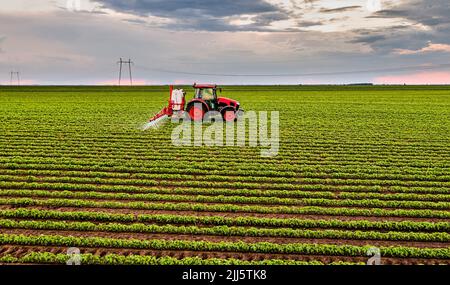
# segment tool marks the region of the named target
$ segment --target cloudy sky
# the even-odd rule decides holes
[[[450,83],[450,0],[176,0],[0,0],[0,84],[10,84],[10,71],[19,71],[23,84],[117,84],[119,58],[132,59],[135,84],[153,84],[207,82],[223,84],[306,84],[372,82],[380,84],[417,84],[421,83],[434,84]]]

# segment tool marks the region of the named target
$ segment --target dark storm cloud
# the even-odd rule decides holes
[[[252,19],[254,20],[256,25],[262,26],[266,26],[271,24],[272,22],[289,19],[289,16],[284,13],[277,11],[278,12],[273,12],[260,14],[258,15],[254,18]]]
[[[320,12],[325,13],[336,13],[345,12],[357,9],[362,8],[361,6],[345,6],[347,7],[343,7],[331,9],[325,9],[323,7],[320,11]]]
[[[402,27],[402,28],[393,27],[391,28],[386,28],[382,31],[376,30],[372,30],[358,31],[354,39],[349,41],[352,43],[360,43],[369,45],[373,50],[381,54],[389,53],[396,49],[420,49],[427,45],[428,41],[433,40],[442,44],[442,39],[439,40],[426,31],[419,31],[412,27],[406,28]]]
[[[446,0],[411,0],[391,10],[383,10],[378,12],[371,17],[384,18],[393,18],[402,17],[417,23],[420,23],[427,26],[434,26],[442,24],[450,24],[450,1]]]
[[[105,7],[124,12],[129,12],[142,15],[143,14],[149,14],[164,17],[170,17],[174,15],[189,15],[190,11],[194,10],[201,11],[205,15],[217,17],[223,17],[237,15],[271,12],[279,11],[276,7],[262,0],[255,0],[251,1],[245,0],[137,0],[133,1],[121,0],[96,0]]]
[[[214,32],[233,31],[239,31],[242,27],[230,25],[228,22],[222,19],[215,18],[204,17],[200,19],[196,18],[183,19],[182,21],[178,21],[164,25],[164,27],[172,30],[176,30],[180,31],[184,30],[189,31],[210,31]],[[246,30],[249,30],[249,27],[246,27]]]
[[[389,27],[382,30],[376,30],[356,31],[360,35],[351,41],[355,43],[365,43],[369,45],[376,51],[383,53],[389,52],[396,49],[403,49],[416,50],[427,46],[428,42],[443,44],[450,44],[449,34],[450,30],[450,1],[446,0],[410,0],[401,4],[390,10],[381,10],[368,17],[380,19],[394,18],[403,19],[414,25],[398,25]]]
[[[147,21],[140,19],[123,19],[122,21],[134,24],[147,24]]]
[[[298,22],[297,23],[297,24],[300,28],[305,27],[318,26],[323,25],[323,23],[318,21],[300,21]]]
[[[261,0],[247,1],[249,0],[137,0],[133,1],[117,0],[96,0],[104,8],[108,8],[116,11],[143,16],[149,15],[171,19],[173,22],[167,25],[168,28],[179,30],[181,29],[194,30],[221,31],[256,31],[263,30],[273,22],[276,21],[287,19],[287,15],[277,7]],[[238,26],[229,24],[225,19],[227,17],[246,15],[256,15],[253,24]]]
[[[386,36],[382,35],[369,35],[367,36],[361,36],[354,40],[353,40],[349,42],[356,43],[367,43],[371,44],[381,40],[385,40],[386,38]]]

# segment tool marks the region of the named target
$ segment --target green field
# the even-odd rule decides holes
[[[176,147],[171,143],[172,122],[156,130],[141,131],[138,127],[168,102],[168,87],[0,87],[0,254],[0,263],[66,263],[68,247],[79,247],[84,264],[344,264],[366,263],[368,248],[380,248],[382,264],[450,264],[450,86],[224,86],[223,96],[237,99],[246,111],[280,111],[280,148],[277,157],[260,157],[260,147]],[[193,89],[185,86],[190,100]]]

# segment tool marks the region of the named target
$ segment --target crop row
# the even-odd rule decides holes
[[[52,142],[54,137],[49,140],[45,140],[33,138],[28,138],[22,142],[20,138],[13,141],[9,140],[6,145],[8,150],[14,150],[25,145],[29,146],[29,151],[37,151],[44,148],[48,149],[54,147],[62,151],[80,152],[88,149],[94,152],[102,152],[114,150],[123,154],[125,150],[129,150],[133,154],[140,152],[151,153],[161,153],[161,151],[165,151],[170,154],[177,152],[182,155],[188,153],[190,149],[181,149],[175,146],[162,144],[150,149],[148,147],[149,140],[139,144],[136,140],[114,143],[114,138],[110,137],[106,142],[99,139],[90,140],[85,138],[81,140],[65,142],[58,141]],[[332,155],[338,154],[344,156],[351,156],[364,154],[368,156],[373,156],[389,154],[393,157],[409,155],[416,157],[444,157],[448,155],[448,151],[444,144],[436,148],[424,147],[419,148],[406,145],[396,147],[392,146],[387,147],[373,147],[366,145],[351,147],[336,143],[325,146],[319,146],[306,142],[300,150],[298,147],[299,142],[291,143],[285,139],[282,149],[284,156],[301,152],[303,155],[307,155],[321,153],[326,153]],[[250,148],[242,148],[244,155],[251,154],[254,150]],[[222,154],[226,155],[232,153],[233,149],[223,149]],[[200,149],[198,154],[202,155],[207,153],[207,149]],[[167,137],[163,137],[162,141],[167,141]],[[0,139],[0,143],[4,143]]]
[[[130,202],[96,201],[69,199],[45,199],[19,198],[0,198],[0,205],[9,205],[17,207],[34,206],[61,207],[94,208],[126,209],[147,210],[182,211],[217,212],[251,213],[272,214],[291,214],[314,215],[354,216],[393,217],[432,218],[442,218],[446,219],[450,218],[450,211],[423,210],[409,210],[397,209],[393,210],[381,209],[336,208],[318,207],[306,207],[276,206],[266,207],[247,205],[221,204],[220,205],[188,203],[160,203]]]
[[[209,227],[187,226],[159,225],[148,225],[140,223],[129,224],[111,223],[74,222],[44,221],[19,221],[0,219],[0,228],[43,230],[93,231],[100,232],[123,232],[160,234],[195,235],[226,236],[267,237],[302,238],[325,239],[377,240],[403,241],[440,242],[450,242],[450,234],[446,233],[421,233],[387,232],[363,231],[313,230],[301,230],[285,228],[272,229],[248,227],[240,227],[218,226]]]
[[[403,156],[397,159],[391,158],[385,162],[386,155],[375,157],[359,157],[347,157],[343,155],[337,157],[327,156],[322,153],[308,156],[303,154],[299,157],[294,157],[290,156],[284,157],[277,157],[270,160],[264,160],[254,157],[259,153],[255,152],[248,155],[242,155],[239,159],[235,158],[227,158],[227,156],[217,156],[216,162],[225,164],[228,162],[233,163],[237,163],[243,160],[248,160],[254,163],[275,163],[284,164],[289,162],[297,165],[332,164],[348,165],[349,164],[364,165],[364,161],[376,161],[378,165],[391,161],[390,165],[394,164],[398,166],[410,166],[421,165],[421,163],[432,163],[438,165],[449,157],[431,157],[433,158]],[[113,158],[121,160],[126,160],[144,158],[168,161],[167,154],[163,155],[141,152],[134,154],[130,151],[122,153],[117,153],[116,151],[100,152],[88,151],[84,152],[78,151],[71,151],[63,152],[59,150],[55,150],[43,149],[38,151],[24,150],[11,150],[1,149],[0,156],[5,157],[19,156],[25,158],[45,158],[56,157],[54,158],[64,157],[68,159],[73,159],[77,158],[107,160]],[[193,150],[183,156],[177,152],[172,155],[179,157],[179,161],[186,162],[200,163],[207,161],[211,161],[211,153],[202,155],[196,153],[195,157],[190,156]],[[322,162],[319,161],[321,156]]]
[[[62,142],[56,137],[61,133],[57,132],[54,136],[24,136],[17,133],[12,133],[0,140],[0,144],[7,144],[12,147],[19,147],[25,144],[35,147],[43,146],[50,147],[58,145],[64,148],[70,148],[85,149],[88,147],[91,149],[104,149],[108,150],[113,149],[130,148],[131,150],[160,151],[163,149],[172,152],[176,150],[184,151],[170,144],[167,146],[158,144],[152,149],[147,148],[149,141],[159,141],[171,142],[167,138],[165,134],[155,133],[158,138],[154,137],[146,137],[145,140],[138,136],[127,138],[125,133],[118,136],[112,135],[108,137],[87,137],[87,135],[79,138],[73,136]],[[327,143],[321,143],[316,141],[306,140],[298,140],[298,136],[295,141],[288,140],[292,136],[280,136],[284,142],[283,147],[286,151],[292,150],[294,153],[299,151],[298,145],[302,143],[302,151],[308,153],[313,153],[320,152],[358,154],[363,152],[369,154],[385,153],[388,152],[395,154],[411,154],[421,152],[426,155],[433,154],[447,154],[448,147],[445,143],[430,145],[398,144],[384,144],[375,145],[369,141],[365,141],[362,143],[353,143],[349,141],[344,143],[335,141],[331,141]],[[224,150],[224,154],[232,150]],[[67,135],[72,132],[66,132]]]
[[[88,191],[119,193],[140,193],[147,194],[151,193],[156,194],[187,195],[196,195],[215,196],[219,195],[228,196],[265,197],[296,198],[307,198],[350,199],[354,200],[363,199],[395,200],[404,201],[450,201],[450,195],[444,194],[416,194],[396,193],[392,194],[388,193],[358,193],[336,192],[308,189],[307,191],[295,190],[259,190],[237,189],[230,191],[229,189],[221,188],[204,189],[200,188],[178,188],[172,189],[156,187],[144,187],[113,185],[73,184],[65,184],[25,182],[0,182],[0,189],[20,189],[24,191],[32,190],[40,190],[44,189],[51,190]]]
[[[298,150],[299,142],[302,146],[302,150],[338,150],[351,151],[359,153],[363,150],[377,152],[389,150],[392,151],[408,151],[445,152],[449,147],[444,143],[439,143],[439,140],[425,144],[418,142],[409,142],[407,143],[395,141],[373,141],[367,140],[359,141],[355,139],[342,142],[340,144],[335,140],[319,139],[309,140],[306,136],[299,138],[298,135],[294,141],[286,140],[286,149],[291,149]],[[67,130],[66,134],[72,134],[69,138],[63,142],[63,145],[72,147],[77,146],[81,147],[84,145],[121,146],[140,146],[145,149],[148,145],[148,141],[156,137],[160,137],[167,141],[168,140],[165,134],[160,132],[154,132],[151,137],[144,137],[137,135],[131,135],[126,132],[117,135],[113,134],[104,135],[94,132],[80,136],[76,131]],[[34,145],[55,145],[54,139],[60,145],[57,135],[59,135],[60,131],[51,133],[39,132],[35,134],[23,136],[26,132],[11,132],[5,131],[8,135],[0,139],[0,143],[5,142],[10,142],[12,138],[15,146],[30,142]],[[166,149],[166,146],[158,144],[153,148],[157,150]],[[168,149],[177,148],[169,144]],[[284,138],[290,138],[290,136],[284,136]],[[159,130],[164,132],[164,129]]]
[[[255,260],[249,261],[230,258],[226,259],[213,258],[203,259],[199,257],[187,257],[180,259],[168,256],[158,257],[147,255],[146,256],[133,254],[129,255],[109,254],[101,256],[88,253],[79,255],[81,265],[242,265],[325,265],[322,261],[300,261],[294,260],[268,259],[259,261]],[[23,264],[66,264],[71,257],[66,254],[57,254],[49,252],[31,252],[21,257],[17,257],[7,254],[0,257],[0,263]],[[331,262],[326,265],[349,265],[363,264],[365,263],[338,262]]]
[[[112,138],[114,142],[119,142],[121,143],[134,140],[139,143],[145,143],[148,138],[161,137],[161,133],[166,133],[169,128],[163,128],[152,134],[152,136],[141,136],[138,131],[130,132],[128,129],[124,128],[119,132],[113,134],[106,132],[99,132],[98,128],[88,128],[93,125],[98,126],[92,123],[88,125],[81,125],[74,122],[72,118],[68,118],[65,112],[63,117],[59,114],[43,113],[39,113],[40,118],[45,118],[45,120],[40,120],[39,125],[30,125],[30,129],[20,130],[13,124],[8,132],[10,136],[23,137],[21,134],[27,134],[31,137],[38,138],[42,138],[47,140],[54,138],[60,128],[60,124],[54,124],[55,115],[59,115],[58,119],[65,121],[72,128],[67,128],[67,132],[75,141],[80,139],[105,141],[109,138]],[[371,146],[378,146],[383,147],[404,145],[407,144],[413,147],[422,147],[421,140],[427,138],[419,136],[407,142],[400,140],[380,140],[379,138],[372,140],[367,138],[371,135],[367,133],[367,137],[354,136],[344,141],[351,146],[358,146],[365,143]],[[323,125],[318,126],[317,123],[319,118],[315,116],[313,121],[314,125],[314,129],[304,128],[305,135],[297,139],[303,143],[310,142],[315,146],[328,145],[336,141],[335,136],[313,136],[316,131],[328,129]],[[289,110],[289,106],[284,105],[283,109],[286,114],[293,115],[284,119],[284,123],[295,128],[286,128],[283,133],[294,134],[299,131],[298,121],[295,116],[297,114],[294,109]],[[437,135],[442,135],[442,139],[436,138],[430,143],[430,147],[440,146],[439,142],[445,139],[445,135],[441,133],[434,133]],[[398,120],[397,116],[396,119],[391,122],[398,127],[403,127],[398,123],[405,120]],[[16,122],[23,118],[19,116],[11,116],[10,120]],[[82,133],[78,132],[73,127],[85,129],[88,133]],[[392,119],[389,113],[383,113],[383,119]],[[251,102],[257,106],[267,107],[268,102],[261,104]],[[49,127],[48,132],[42,132],[41,126]],[[92,115],[88,111],[86,112],[80,112],[84,115]],[[391,129],[382,128],[385,132],[393,131]],[[154,111],[159,111],[158,106],[153,106]],[[112,118],[106,119],[102,117],[106,122],[110,122]],[[324,120],[320,119],[320,121],[329,122],[329,118]],[[372,131],[374,126],[368,123]],[[103,111],[108,111],[113,112],[115,111],[103,109]],[[17,108],[17,111],[23,111],[23,109]],[[25,117],[29,113],[22,113]],[[342,128],[344,132],[348,128]],[[280,94],[274,94],[272,95],[279,96]],[[321,105],[322,108],[328,107]],[[329,109],[320,109],[328,111]],[[11,104],[7,107],[11,108]]]
[[[450,209],[450,202],[434,202],[412,201],[385,201],[374,199],[351,200],[300,198],[296,199],[292,198],[262,197],[228,196],[177,195],[169,194],[155,194],[151,193],[145,194],[113,193],[94,192],[90,191],[86,192],[31,190],[24,190],[0,190],[0,196],[15,197],[32,197],[55,198],[69,198],[119,200],[131,200],[135,201],[140,200],[144,201],[177,202],[219,203],[238,204],[275,205],[310,206],[343,207],[380,208],[424,209],[441,209],[445,210]]]
[[[216,175],[221,173],[226,170],[232,173],[240,175],[244,172],[255,176],[275,176],[286,175],[286,177],[295,177],[298,173],[318,171],[324,173],[342,172],[346,173],[350,171],[354,173],[382,173],[394,171],[394,173],[401,174],[404,169],[407,173],[416,174],[418,171],[426,175],[435,171],[441,171],[437,173],[447,173],[450,167],[443,162],[433,164],[431,171],[429,162],[425,165],[396,165],[391,162],[379,163],[372,162],[370,166],[363,164],[356,164],[352,162],[341,162],[337,164],[331,161],[323,163],[319,162],[304,161],[299,164],[290,164],[259,162],[228,162],[223,164],[223,167],[217,167],[222,164],[216,161],[212,162],[205,161],[199,162],[190,161],[189,164],[182,164],[183,168],[187,174],[197,174],[200,172],[205,173],[205,170],[211,171],[211,174]],[[185,172],[180,172],[180,161],[175,162],[167,159],[138,161],[134,157],[127,160],[116,159],[118,160],[110,159],[103,160],[97,159],[76,159],[64,158],[64,160],[55,157],[47,158],[19,156],[14,156],[2,157],[0,154],[0,159],[2,168],[18,169],[23,168],[65,170],[69,169],[74,170],[85,170],[119,172],[132,173],[146,173],[149,171],[168,173],[182,174]],[[410,163],[415,164],[414,160]]]
[[[316,170],[315,172],[304,172],[286,176],[263,176],[259,175],[253,176],[251,172],[242,171],[232,174],[223,175],[223,171],[209,171],[201,176],[196,176],[201,174],[201,171],[197,169],[194,173],[185,173],[178,169],[176,173],[161,171],[147,171],[144,173],[131,173],[87,171],[68,171],[40,170],[26,170],[20,169],[16,170],[12,169],[4,170],[0,170],[0,174],[5,175],[34,175],[61,176],[86,177],[109,178],[130,178],[143,179],[166,178],[170,179],[177,178],[182,178],[188,180],[198,179],[200,180],[253,182],[268,182],[272,183],[279,182],[281,183],[297,181],[300,179],[311,178],[336,179],[354,179],[391,180],[414,181],[418,180],[434,182],[438,181],[445,182],[450,181],[450,175],[443,175],[439,176],[431,175],[408,175],[400,174],[396,175],[386,174],[366,174],[355,171],[348,173],[341,172],[337,173],[321,173]]]
[[[298,243],[284,244],[277,244],[266,242],[251,243],[239,242],[220,242],[172,240],[150,240],[120,239],[96,237],[78,237],[51,235],[28,236],[24,235],[18,235],[0,234],[0,244],[44,246],[100,247],[107,248],[123,248],[165,250],[213,251],[232,252],[261,253],[296,254],[316,255],[339,256],[366,256],[367,253],[371,246],[333,245],[324,244],[302,244]],[[420,248],[397,246],[390,247],[379,247],[381,255],[386,257],[417,258],[425,258],[450,259],[450,248]]]
[[[55,183],[59,182],[68,183],[99,183],[115,185],[128,185],[153,186],[206,187],[220,187],[227,184],[227,188],[264,189],[301,190],[304,184],[314,186],[318,185],[318,187],[325,186],[352,186],[371,187],[396,186],[388,181],[381,181],[378,183],[375,181],[335,179],[312,179],[310,178],[293,180],[288,183],[265,183],[261,182],[257,183],[237,182],[232,181],[228,182],[204,181],[191,180],[181,181],[175,178],[165,180],[163,179],[121,179],[89,178],[67,177],[45,177],[21,176],[6,176],[1,176],[2,181],[28,181],[51,182]],[[442,188],[448,188],[450,184],[446,182],[427,182],[431,184],[424,186]],[[415,182],[411,185],[421,184]]]
[[[415,161],[411,161],[406,165],[399,165],[390,160],[374,162],[367,166],[367,160],[360,161],[364,163],[338,160],[334,161],[327,158],[326,162],[320,161],[311,161],[308,159],[302,159],[293,164],[288,164],[274,163],[267,160],[255,163],[253,160],[246,161],[221,163],[216,161],[203,161],[200,163],[191,161],[189,165],[184,165],[183,169],[188,169],[192,171],[210,170],[214,172],[223,169],[234,171],[270,171],[270,175],[274,175],[278,171],[282,173],[290,173],[294,176],[299,172],[316,170],[320,172],[339,172],[343,170],[350,169],[354,170],[358,172],[367,171],[370,173],[378,173],[386,171],[408,171],[408,173],[415,174],[417,170],[426,173],[438,170],[445,171],[449,169],[450,165],[444,161],[433,163],[433,168],[430,169],[430,162],[423,164],[419,164]],[[4,157],[0,156],[1,165],[20,168],[24,163],[40,167],[44,165],[49,165],[44,169],[53,169],[52,167],[64,169],[67,167],[84,166],[94,170],[99,170],[107,168],[118,170],[127,170],[123,172],[144,172],[148,169],[170,169],[174,171],[180,166],[180,162],[166,157],[156,160],[140,160],[132,159],[124,161],[120,159],[116,160],[112,159],[107,160],[89,159],[72,159],[67,157],[63,159],[59,158],[48,158],[20,156],[12,156]],[[221,167],[219,170],[218,163]]]
[[[336,174],[348,176],[364,176],[377,177],[384,179],[391,176],[398,177],[413,176],[437,177],[448,176],[449,168],[438,168],[430,169],[410,168],[388,169],[384,167],[380,167],[362,168],[354,165],[338,166],[328,165],[327,167],[319,166],[300,166],[277,170],[274,166],[257,167],[251,164],[232,164],[218,168],[216,164],[207,163],[203,164],[195,164],[185,165],[182,170],[176,164],[167,164],[163,165],[150,163],[138,167],[134,166],[118,165],[114,167],[109,167],[101,163],[70,164],[67,160],[65,163],[58,163],[55,161],[25,159],[21,160],[11,159],[3,163],[0,159],[0,169],[3,169],[4,174],[14,171],[20,172],[24,174],[32,174],[36,171],[45,171],[49,173],[61,172],[70,173],[79,173],[87,176],[89,171],[97,172],[98,177],[127,177],[131,175],[156,174],[174,174],[216,176],[224,174],[223,170],[226,170],[226,176],[248,176],[265,178],[282,177],[280,178],[300,177],[305,174],[308,175],[318,175],[330,177]]]
[[[93,133],[87,134],[82,137],[74,136],[73,132],[67,130],[67,139],[61,142],[57,139],[60,132],[49,131],[55,134],[51,136],[44,136],[20,135],[24,132],[15,132],[11,133],[7,130],[3,130],[10,136],[5,136],[0,140],[0,144],[6,144],[11,141],[10,146],[15,147],[30,143],[30,146],[43,146],[50,147],[58,144],[65,148],[71,147],[100,149],[104,147],[109,150],[109,148],[131,148],[134,150],[145,150],[149,142],[154,142],[158,141],[168,143],[167,149],[163,144],[156,144],[154,148],[147,151],[166,149],[171,152],[178,148],[170,143],[170,138],[165,135],[170,134],[170,130],[164,128],[157,132],[153,132],[152,136],[147,136],[144,140],[139,136],[127,137],[127,133],[116,135],[112,135],[108,137],[88,137]],[[360,142],[348,140],[342,141],[337,140],[325,142],[315,141],[307,139],[296,138],[295,140],[290,140],[295,135],[287,135],[284,131],[280,138],[284,143],[282,149],[291,150],[295,152],[299,151],[299,143],[305,152],[342,152],[352,154],[365,152],[369,154],[391,152],[395,154],[413,153],[419,151],[424,152],[426,154],[440,153],[445,154],[448,147],[444,142],[438,140],[429,146],[424,144],[404,143],[377,145],[371,140],[367,140]],[[250,140],[246,132],[247,145]],[[160,132],[166,130],[166,133]]]
[[[333,220],[312,220],[287,218],[289,219],[248,217],[240,217],[232,218],[221,216],[200,216],[144,214],[125,214],[94,212],[56,211],[20,208],[13,210],[0,210],[0,217],[19,219],[38,219],[47,220],[47,219],[58,220],[118,222],[127,223],[135,222],[163,224],[204,225],[251,226],[262,227],[310,228],[334,228],[350,230],[378,230],[418,232],[422,231],[431,232],[450,232],[450,223],[444,222],[423,222],[403,221],[399,222],[385,221],[380,222],[376,221],[356,220],[351,221]]]
[[[89,142],[93,141],[97,139],[101,143],[107,143],[102,136],[110,135],[111,141],[118,144],[131,142],[136,138],[136,144],[144,144],[141,139],[146,136],[132,127],[129,124],[116,126],[111,125],[111,120],[100,121],[98,116],[90,119],[86,118],[84,122],[76,121],[81,119],[77,116],[73,116],[67,121],[60,117],[59,118],[40,118],[38,126],[31,118],[13,119],[8,120],[10,124],[5,126],[4,130],[9,136],[35,139],[42,138],[49,140],[55,139],[61,131],[61,125],[64,125],[64,130],[67,135],[67,140],[72,138],[77,141],[84,139]],[[365,132],[363,137],[359,136],[355,136],[355,132],[360,132],[360,129],[348,128],[333,132],[333,136],[334,141],[349,143],[349,145],[360,145],[365,142],[372,147],[380,138],[379,134],[372,132]],[[283,121],[284,130],[280,134],[280,138],[288,144],[293,145],[298,141],[298,126],[295,122]],[[313,129],[302,129],[302,135],[301,142],[305,144],[319,145],[314,143],[314,139],[328,143],[333,140],[329,138],[321,139],[316,136],[319,131],[323,132],[330,131],[330,129],[322,128],[316,125]],[[147,142],[155,143],[168,140],[167,138],[170,133],[171,127],[166,125],[165,127],[159,129],[150,136],[147,136]],[[391,137],[397,135],[395,138],[403,137],[410,138],[411,131],[403,130],[399,125],[397,129],[390,128],[383,131],[383,135]],[[434,146],[442,144],[445,140],[445,137],[441,130],[436,138],[432,141]],[[403,142],[403,145],[409,145],[416,148],[417,143],[428,141],[423,137],[421,138],[416,138],[410,142]],[[105,125],[109,125],[109,130],[116,131],[113,134],[105,131]],[[396,144],[385,144],[390,147],[400,146],[399,140]],[[43,133],[50,134],[54,136],[39,136]],[[77,134],[82,132],[86,137],[81,137]],[[90,113],[85,113],[80,115],[86,117]],[[146,117],[141,117],[142,121],[146,120]],[[93,124],[93,120],[97,120],[97,124]],[[113,116],[117,114],[106,114],[109,116]],[[16,127],[21,123],[21,128]],[[47,123],[41,120],[46,119]],[[159,108],[153,111],[157,112]]]
[[[56,149],[52,151],[47,148],[37,151],[31,151],[24,149],[9,150],[3,149],[0,152],[0,156],[13,156],[28,157],[57,158],[63,157],[69,159],[80,158],[87,159],[92,158],[104,160],[109,159],[127,160],[144,158],[158,160],[168,160],[168,154],[160,155],[156,153],[148,153],[140,152],[133,154],[130,152],[118,153],[114,152],[68,151],[61,151]],[[395,159],[393,157],[385,161],[389,161],[388,165],[403,163],[407,165],[428,164],[431,162],[436,163],[446,160],[446,157],[438,157],[434,156],[426,157],[402,156]],[[339,155],[335,158],[328,156],[327,160],[331,161],[336,160],[343,162],[350,161],[356,161],[365,162],[373,160],[385,160],[387,154],[376,156],[359,155],[349,156]],[[268,162],[256,156],[255,149],[252,153],[246,156],[240,155],[238,159],[228,155],[217,156],[214,161],[224,163],[236,163],[246,159],[250,160],[255,163],[260,162]],[[271,162],[276,162],[280,163],[287,162],[298,164],[305,159],[315,162],[318,156],[323,156],[323,152],[312,155],[306,157],[303,153],[300,158],[296,158],[291,155],[285,157],[279,156],[271,159]],[[199,163],[210,160],[211,156],[208,152],[203,155],[197,154],[192,157],[192,151],[184,155],[184,161]],[[181,155],[177,152],[174,152],[173,156]],[[241,147],[239,150],[235,149],[234,153],[242,149]]]
[[[291,189],[284,189],[285,187],[278,189],[278,184],[267,184],[267,187],[262,187],[261,184],[251,184],[255,188],[255,185],[260,185],[257,189],[249,189],[248,187],[240,188],[234,188],[234,191],[262,191],[266,191],[266,189],[271,189],[268,191],[280,191],[277,193],[300,193],[294,191],[313,191],[314,193],[323,192],[330,192],[325,194],[310,194],[313,195],[324,195],[328,197],[329,193],[337,191],[342,192],[358,192],[363,193],[372,192],[385,194],[385,192],[393,193],[416,194],[449,194],[449,188],[445,187],[434,188],[412,187],[394,186],[386,187],[378,186],[340,185],[303,184],[281,184],[284,185],[292,185]],[[18,180],[25,179],[29,182],[25,183],[19,181],[13,182],[0,181],[0,187],[5,188],[25,188],[42,189],[44,184],[49,189],[70,190],[81,189],[94,189],[92,183],[83,184],[79,182],[70,186],[64,186],[66,183],[44,183],[40,180],[37,180],[41,183],[34,183],[35,177],[30,179],[22,178],[18,178]],[[109,187],[112,189],[121,189],[126,192],[142,192],[144,188],[132,185],[121,185],[107,184],[104,183],[111,180],[95,179],[100,184],[104,184],[103,186],[99,185],[98,187]],[[202,187],[196,183],[191,183],[187,182],[176,187],[179,189],[184,189],[195,188],[197,192]],[[155,184],[160,183],[164,184],[172,183],[172,181],[148,181],[143,184]],[[231,187],[223,188],[219,186],[230,186],[223,183],[214,188],[208,187],[208,189],[219,190],[225,189],[229,190]],[[148,186],[144,189],[156,189],[148,185],[138,185],[141,186]],[[158,185],[158,189],[166,185]],[[187,184],[194,184],[192,185],[185,185]],[[388,195],[383,197],[390,197]]]
[[[257,190],[235,189],[231,192],[230,189],[222,188],[205,189],[203,188],[174,188],[174,189],[155,187],[141,187],[131,186],[109,185],[77,184],[32,183],[0,182],[0,189],[40,190],[44,189],[51,190],[90,191],[117,193],[147,193],[164,194],[207,195],[214,196],[218,195],[231,196],[243,196],[266,197],[286,197],[309,198],[332,198],[336,196],[333,192],[318,191],[316,192],[311,191],[289,190]],[[418,199],[410,199],[413,200],[428,200],[427,197],[433,195],[422,195],[418,194]],[[435,196],[439,199],[441,197],[439,194]]]
[[[327,157],[320,162],[316,159],[320,154],[314,156],[296,159],[290,157],[285,159],[279,158],[274,158],[269,161],[281,165],[282,163],[301,164],[305,160],[309,160],[308,165],[316,165],[314,164],[325,165],[338,161],[342,164],[346,165],[350,163],[359,162],[366,166],[368,161],[377,161],[376,165],[383,166],[408,166],[429,167],[431,163],[435,167],[441,165],[448,167],[444,158],[436,158],[436,161],[430,161],[430,158],[419,159],[415,158],[407,158],[403,157],[398,159],[388,159],[384,156],[377,158],[364,157],[364,156],[354,158],[344,157]],[[120,156],[114,153],[108,152],[107,154],[97,153],[88,153],[84,154],[70,153],[60,153],[56,151],[50,152],[47,150],[39,152],[28,153],[23,150],[14,151],[0,152],[0,157],[42,158],[65,159],[95,159],[99,161],[111,160],[120,161],[140,160],[144,158],[147,160],[160,160],[161,162],[173,160],[166,155],[159,157],[155,154],[147,155],[142,154],[138,155],[134,155],[124,154]],[[235,158],[227,156],[222,158],[215,157],[214,162],[219,164],[238,163],[246,159],[255,163],[267,163],[268,160],[262,160],[254,154],[252,156]],[[203,157],[197,155],[193,156],[191,154],[185,156],[183,160],[181,156],[177,163],[187,162],[192,163],[201,163],[207,161],[211,161],[211,155],[209,154]]]

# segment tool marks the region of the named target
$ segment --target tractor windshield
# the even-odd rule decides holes
[[[195,98],[203,99],[204,100],[214,100],[215,98],[214,93],[214,89],[212,88],[198,88],[200,89],[196,89],[196,94]]]

